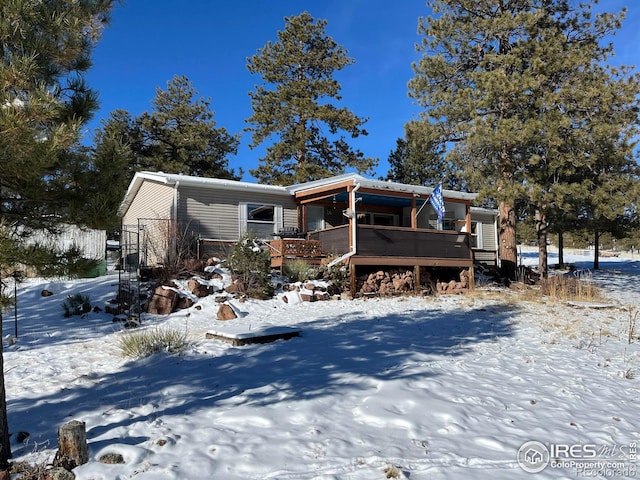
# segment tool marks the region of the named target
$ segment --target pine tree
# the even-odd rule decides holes
[[[458,171],[456,165],[446,158],[444,146],[431,138],[428,126],[418,122],[409,122],[405,127],[405,138],[397,139],[395,150],[391,152],[388,158],[389,168],[386,179],[407,184],[434,186],[441,182],[444,188],[461,191],[465,191],[468,185],[462,177],[463,172]]]
[[[167,90],[156,88],[156,95],[152,103],[153,109],[151,113],[144,112],[135,122],[142,133],[143,139],[141,163],[148,168],[171,173],[181,173],[198,176],[237,179],[238,175],[228,168],[228,155],[237,153],[239,141],[237,137],[229,134],[224,128],[218,127],[213,119],[214,113],[210,108],[211,100],[202,98],[194,99],[197,94],[191,82],[185,76],[175,76],[167,85]]]
[[[166,91],[158,88],[152,102],[153,110],[134,117],[126,110],[115,110],[101,125],[93,139],[94,144],[90,151],[86,152],[90,175],[81,182],[86,187],[84,213],[95,220],[92,226],[116,232],[120,228],[117,210],[123,195],[136,172],[142,170],[149,170],[226,179],[239,179],[242,175],[241,169],[237,172],[229,168],[228,156],[237,153],[239,142],[237,136],[230,135],[227,130],[216,126],[210,100],[196,97],[197,93],[191,83],[185,76],[177,76],[168,82]]]
[[[249,172],[263,183],[284,185],[308,181],[343,173],[346,168],[353,168],[361,172],[369,172],[378,160],[364,158],[364,153],[351,149],[342,131],[354,138],[368,133],[362,128],[366,120],[355,116],[347,107],[340,108],[331,103],[341,100],[339,83],[334,79],[334,73],[354,63],[345,50],[325,33],[326,21],[322,20],[315,21],[309,13],[305,12],[297,16],[285,17],[286,28],[278,33],[278,42],[269,42],[253,56],[249,58],[247,67],[251,73],[260,75],[264,83],[249,93],[254,114],[246,121],[251,125],[246,129],[252,132],[252,149],[271,138],[277,139],[275,143],[268,147],[259,167]]]
[[[42,248],[25,245],[22,239],[33,229],[52,229],[69,218],[69,203],[74,201],[75,185],[69,182],[78,165],[78,158],[69,152],[78,141],[80,128],[89,118],[97,106],[97,95],[86,85],[84,74],[91,64],[89,55],[100,36],[113,4],[112,0],[79,0],[72,2],[6,0],[0,3],[0,117],[0,231],[0,272],[6,274],[17,270],[19,264],[39,266],[56,258]],[[8,478],[8,462],[11,457],[8,429],[4,377],[3,373],[0,377],[0,478]],[[1,306],[9,301],[2,282]],[[0,373],[2,369],[2,355],[0,355]]]
[[[420,20],[419,30],[426,36],[419,48],[426,53],[414,67],[415,76],[410,83],[411,94],[426,109],[422,120],[439,133],[441,142],[453,145],[448,154],[477,182],[484,181],[483,194],[496,200],[500,217],[500,253],[505,273],[514,277],[516,262],[516,206],[522,201],[536,211],[542,271],[546,271],[546,239],[551,214],[577,192],[585,199],[574,175],[576,169],[588,170],[594,167],[595,157],[589,154],[596,146],[599,137],[580,134],[595,123],[582,90],[597,91],[627,81],[617,71],[600,66],[611,53],[611,46],[601,46],[602,39],[619,28],[622,16],[606,14],[593,18],[589,4],[574,5],[565,0],[429,0],[435,16]],[[629,114],[621,115],[612,107],[605,115],[615,117],[618,128],[628,128]]]

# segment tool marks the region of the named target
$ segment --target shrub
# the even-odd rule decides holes
[[[131,358],[143,358],[159,352],[178,353],[192,345],[186,333],[175,329],[159,329],[129,332],[121,337],[119,343],[119,347],[123,356]]]
[[[73,315],[81,315],[87,313],[91,311],[91,305],[88,296],[79,294],[74,294],[76,295],[71,295],[66,298],[63,303],[62,306],[64,313],[64,317],[67,318]]]
[[[288,277],[291,282],[303,282],[314,278],[318,274],[317,270],[303,259],[294,259],[296,260],[289,261],[284,264],[283,273]]]
[[[252,233],[248,232],[243,235],[234,246],[231,254],[228,258],[228,265],[235,278],[241,282],[247,295],[252,298],[265,299],[271,298],[274,293],[274,288],[271,282],[270,267],[270,255],[269,251],[262,248],[258,240]]]
[[[330,293],[335,294],[343,292],[348,285],[350,279],[348,267],[338,264],[331,267],[325,267],[321,270],[320,274],[322,278],[330,283]]]

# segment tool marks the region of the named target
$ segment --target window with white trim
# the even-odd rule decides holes
[[[263,239],[270,239],[282,228],[283,222],[283,213],[282,206],[278,205],[257,203],[243,203],[239,204],[240,233],[251,232],[258,238]]]
[[[471,221],[471,243],[472,248],[477,248],[482,249],[482,223],[475,221]]]

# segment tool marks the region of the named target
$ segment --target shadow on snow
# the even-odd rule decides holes
[[[398,314],[376,316],[364,311],[348,312],[338,318],[322,318],[300,325],[303,336],[287,341],[280,341],[270,344],[228,348],[219,357],[208,354],[205,348],[216,340],[201,341],[196,352],[190,352],[181,357],[161,354],[126,364],[123,371],[94,378],[89,384],[71,386],[49,396],[8,401],[10,427],[13,432],[23,430],[31,433],[31,442],[55,446],[58,426],[71,419],[91,415],[94,419],[104,415],[105,424],[88,425],[88,440],[106,435],[117,442],[142,443],[140,438],[121,438],[116,429],[172,415],[188,415],[201,409],[269,406],[284,401],[293,402],[340,394],[372,386],[371,382],[420,379],[430,375],[428,363],[471,352],[479,342],[491,342],[498,338],[511,335],[510,323],[519,308],[514,305],[493,305],[490,312],[480,309],[441,311],[427,307]],[[14,450],[15,455],[27,454],[29,446],[25,446]],[[126,413],[109,419],[109,412],[125,409]],[[103,437],[92,448],[98,447],[105,441]]]

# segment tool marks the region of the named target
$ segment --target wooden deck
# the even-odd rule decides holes
[[[460,267],[464,268],[473,266],[473,257],[469,243],[469,235],[460,232],[367,225],[358,225],[356,235],[356,254],[350,257],[350,264],[355,265],[421,266],[454,267]],[[339,253],[343,254],[349,252],[349,230],[348,225],[337,227],[310,233],[311,238],[320,242],[323,253]]]

